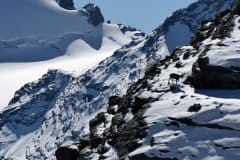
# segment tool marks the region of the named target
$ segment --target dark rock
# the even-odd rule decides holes
[[[129,160],[179,160],[177,158],[173,157],[149,157],[143,153],[142,153],[140,154],[139,154],[129,157]]]
[[[105,113],[103,112],[102,112],[98,114],[97,115],[94,119],[93,118],[90,122],[90,128],[93,128],[98,125],[102,123],[105,123],[106,121]]]
[[[233,28],[234,24],[234,15],[233,17],[232,13],[230,9],[225,11],[220,14],[219,15],[215,20],[215,24],[217,24],[217,28],[216,26],[214,33],[213,31],[212,39],[218,39],[216,38],[223,39],[227,37],[230,37],[230,34]]]
[[[190,53],[189,52],[185,52],[183,56],[184,61],[185,60],[189,58],[190,57]]]
[[[206,66],[199,70],[193,70],[193,73],[191,78],[189,79],[191,84],[196,88],[201,89],[236,89],[240,88],[240,72],[230,68],[226,68],[219,66]]]
[[[73,0],[56,0],[57,3],[63,8],[69,10],[74,10],[75,9]]]
[[[108,113],[113,115],[117,113],[118,107],[116,106],[109,106],[107,110],[107,114]]]
[[[57,160],[78,160],[79,155],[79,151],[76,149],[69,147],[60,147],[55,153]]]
[[[122,24],[118,24],[118,26],[119,26],[122,33],[124,34],[128,31],[135,32],[133,31],[137,31],[137,29],[133,27],[129,26],[126,26]]]
[[[120,100],[121,102],[121,97],[116,96],[113,96],[109,97],[109,106],[119,105]]]
[[[78,146],[80,150],[85,148],[86,147],[90,145],[90,139],[89,135],[84,135],[80,138],[80,142]]]
[[[177,68],[182,68],[183,66],[184,65],[180,62],[177,62],[175,66]]]
[[[117,126],[122,124],[126,121],[124,121],[124,117],[123,117],[122,113],[119,113],[115,115],[112,120],[112,125],[117,125]]]
[[[104,144],[105,142],[105,140],[103,138],[98,135],[94,134],[91,133],[90,136],[90,144],[91,148],[97,148],[100,144]]]
[[[199,104],[195,104],[193,105],[188,108],[188,112],[197,112],[201,110],[202,106]]]
[[[134,114],[140,110],[143,106],[153,101],[153,99],[151,98],[145,98],[135,97],[135,105],[132,109],[132,111]]]
[[[209,57],[205,56],[203,57],[199,57],[198,60],[198,67],[201,69],[203,69],[207,67],[209,63]]]
[[[104,22],[104,18],[99,7],[91,3],[88,4],[83,7],[84,11],[82,13],[86,16],[88,17],[88,22],[93,25],[95,26],[99,25],[99,24]]]

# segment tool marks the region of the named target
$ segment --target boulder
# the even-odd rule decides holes
[[[201,110],[202,106],[199,104],[194,104],[188,108],[188,112],[197,112]]]
[[[61,147],[58,149],[57,150],[55,153],[57,160],[78,160],[79,154],[79,149],[78,151],[77,147],[76,147],[64,146],[66,147]]]

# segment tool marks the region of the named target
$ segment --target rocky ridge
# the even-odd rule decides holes
[[[85,135],[89,129],[94,131],[99,126],[112,124],[105,124],[101,121],[97,123],[88,124],[91,119],[100,112],[106,110],[109,103],[108,97],[115,95],[120,96],[124,95],[132,84],[144,77],[144,73],[160,59],[164,59],[169,53],[165,41],[164,34],[159,32],[155,32],[145,38],[142,33],[136,32],[135,38],[132,42],[115,52],[113,56],[108,58],[102,62],[95,68],[90,70],[80,77],[73,79],[59,95],[56,101],[49,101],[49,110],[43,115],[44,119],[43,123],[34,123],[35,130],[24,134],[24,137],[28,139],[28,143],[25,143],[26,146],[21,146],[26,149],[25,159],[54,159],[54,155],[53,151],[57,148],[66,143],[77,142],[80,135]],[[145,136],[146,123],[142,121],[145,108],[145,103],[149,103],[156,98],[142,98],[140,95],[140,98],[131,98],[136,109],[136,120],[141,122],[131,121],[131,117],[134,117],[128,109],[121,107],[122,109],[117,112],[116,116],[112,117],[110,113],[106,115],[107,123],[110,119],[115,117],[116,124],[111,127],[111,130],[119,129],[123,131],[127,129],[131,129],[135,130],[131,136],[140,139]],[[18,143],[18,135],[10,129],[14,126],[10,123],[3,123],[0,135],[5,137],[8,141],[1,142],[4,146],[1,145],[1,151],[2,159],[8,159],[9,157],[19,155],[15,151],[8,149]],[[115,149],[109,144],[105,144],[113,155],[123,157],[134,149],[139,145],[137,140],[130,141],[126,141],[126,144],[122,143],[121,137],[118,137],[118,133],[111,134],[106,137],[112,137],[113,141],[117,142],[115,147],[120,148],[124,145],[128,145],[128,148],[116,154]],[[14,100],[9,107],[19,110],[26,105]],[[211,14],[216,14],[209,9],[209,15],[203,16],[202,20],[208,19]],[[122,98],[120,103],[132,103],[126,98]],[[27,126],[25,123],[14,127],[20,129],[23,125],[33,129],[33,126]],[[98,135],[92,134],[91,136],[98,142],[99,138]],[[118,124],[118,119],[130,122],[126,124],[122,123]],[[229,7],[230,1],[226,1],[221,5]],[[90,151],[89,156],[100,156],[94,152]],[[129,135],[125,132],[120,132],[123,138]],[[141,82],[140,86],[136,87],[137,96],[139,91],[138,87],[143,87]],[[24,99],[24,92],[17,99]],[[115,107],[113,106],[109,112],[115,112]],[[138,109],[138,105],[144,106],[143,109]],[[38,96],[39,103],[41,103],[41,96]],[[137,128],[142,128],[143,130],[138,132]],[[15,113],[8,118],[17,116]],[[150,70],[149,74],[156,75]],[[215,9],[220,12],[221,7]],[[69,148],[76,151],[76,147]],[[163,89],[160,93],[169,89]],[[88,143],[88,137],[84,138]],[[37,115],[38,111],[33,112]],[[102,120],[103,115],[99,116]]]
[[[231,68],[227,68],[216,66],[209,66],[209,60],[204,59],[211,50],[212,45],[219,45],[222,47],[231,47],[235,51],[234,44],[238,42],[234,34],[238,28],[238,22],[240,8],[238,6],[231,10],[227,10],[221,13],[212,21],[205,21],[198,30],[191,43],[192,46],[188,46],[176,49],[172,55],[165,59],[159,62],[146,72],[144,78],[140,80],[129,88],[126,95],[122,97],[114,96],[109,98],[109,106],[106,112],[99,113],[95,118],[90,121],[90,134],[82,136],[79,143],[73,145],[78,155],[76,158],[83,159],[129,159],[133,160],[142,159],[150,160],[155,159],[178,160],[187,158],[196,159],[238,159],[238,152],[240,141],[239,137],[240,129],[237,125],[238,121],[237,117],[240,112],[238,105],[239,101],[236,97],[232,100],[216,95],[208,95],[208,93],[214,93],[214,89],[207,92],[201,92],[201,90],[194,90],[197,88],[196,83],[206,89],[213,88],[232,88],[237,89],[239,86],[232,83],[232,79],[236,80],[240,78],[232,77],[232,73],[237,74],[236,66],[231,66]],[[181,84],[172,84],[167,87],[168,75],[173,72],[184,73],[184,78],[181,80]],[[58,160],[65,160],[60,155],[61,151],[69,148],[65,146],[60,148],[56,153]],[[207,80],[196,78],[196,72],[205,72]],[[224,95],[232,95],[232,90],[225,90]],[[215,79],[210,77],[217,75],[220,77]],[[213,75],[208,73],[214,71]],[[223,77],[228,77],[222,81]]]

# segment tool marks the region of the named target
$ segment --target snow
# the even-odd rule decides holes
[[[124,118],[125,122],[130,122],[128,121],[132,120],[133,117],[134,119],[134,117],[130,109],[127,114],[126,114]]]
[[[208,53],[207,51],[207,56],[209,57],[211,65],[220,66],[226,67],[239,66],[240,60],[240,43],[239,41],[240,31],[239,29],[240,25],[239,21],[240,19],[239,17],[235,19],[235,26],[233,30],[233,32],[231,32],[231,37],[229,38],[227,38],[223,41],[221,46],[218,46],[215,42],[209,43],[212,44],[211,49]],[[208,41],[207,39],[206,41]]]
[[[0,88],[1,86],[0,95],[1,95],[0,102],[0,110],[7,105],[10,100],[13,96],[16,90],[17,90],[22,86],[27,83],[38,79],[50,69],[60,69],[68,71],[76,76],[80,75],[114,53],[114,51],[118,49],[125,44],[129,43],[134,34],[129,32],[124,35],[119,29],[117,25],[104,24],[103,29],[104,27],[103,34],[102,43],[100,48],[96,49],[92,47],[87,43],[81,39],[77,39],[75,40],[67,46],[66,52],[64,55],[48,60],[38,62],[34,62],[6,63],[0,63],[0,74],[2,75],[0,79]],[[33,49],[30,54],[35,54]]]
[[[186,77],[192,73],[192,65],[196,62],[198,57],[202,52],[201,48],[208,44],[213,44],[213,48],[207,52],[207,56],[214,52],[214,57],[209,58],[213,60],[219,56],[218,59],[224,61],[229,59],[233,56],[230,51],[238,50],[235,47],[239,46],[239,39],[240,35],[236,36],[236,32],[240,32],[235,28],[231,37],[224,40],[228,45],[226,45],[221,47],[221,52],[214,50],[218,41],[209,39],[205,41],[197,52],[191,47],[187,46],[181,48],[181,54],[179,58],[184,67],[180,68],[176,68],[175,66],[177,62],[171,61],[167,67],[163,66],[159,67],[161,74],[156,76],[151,80],[147,80],[152,89],[144,90],[144,89],[138,94],[147,99],[147,98],[154,97],[157,101],[152,102],[144,115],[146,121],[149,127],[147,136],[138,143],[142,145],[131,153],[130,156],[142,153],[150,157],[175,157],[179,159],[194,160],[203,159],[210,160],[214,159],[218,160],[227,159],[235,160],[239,159],[239,133],[240,109],[239,90],[197,90],[188,85],[183,83]],[[184,74],[184,78],[180,80],[179,84],[169,84],[176,89],[174,91],[169,90],[168,80],[170,73],[175,73]],[[202,106],[199,112],[188,112],[188,108],[194,104],[199,104]],[[181,122],[171,120],[171,118],[179,119],[186,118],[190,121],[194,122],[196,126]],[[183,54],[186,52],[196,52],[196,56],[191,56],[187,59],[183,60]],[[230,128],[228,129],[221,129],[221,127],[211,128],[210,125],[217,125]],[[239,62],[234,65],[239,66]],[[236,21],[238,23],[238,17]]]
[[[72,33],[82,31],[79,33],[85,33],[90,31],[94,29],[94,27],[89,25],[87,21],[86,22],[86,17],[81,16],[77,10],[69,11],[70,10],[65,10],[58,6],[54,0],[3,0],[0,3],[1,9],[0,13],[1,25],[1,29],[0,33],[1,37],[0,40],[10,40],[23,38],[27,38],[48,39],[62,35],[66,33]]]
[[[114,24],[100,24],[95,27],[88,23],[87,17],[83,16],[78,10],[66,10],[58,6],[55,0],[4,0],[0,2],[0,17],[1,21],[0,42],[0,72],[1,76],[0,81],[0,110],[7,106],[8,103],[16,91],[25,84],[34,81],[38,79],[50,69],[61,69],[70,72],[75,76],[79,76],[106,58],[112,55],[115,51],[131,41],[137,32],[139,31],[122,33],[119,26]]]
[[[80,135],[88,133],[89,127],[89,122],[98,112],[105,111],[108,103],[108,97],[112,95],[124,95],[129,87],[139,79],[143,77],[147,68],[169,54],[167,45],[164,36],[153,35],[157,40],[156,45],[150,46],[154,48],[154,52],[144,52],[142,48],[146,42],[144,38],[133,41],[113,54],[114,51],[132,40],[133,33],[128,32],[124,35],[116,25],[105,24],[95,27],[88,24],[85,17],[80,16],[78,11],[69,11],[59,8],[54,1],[48,4],[47,0],[30,0],[16,1],[10,0],[14,6],[16,10],[20,8],[24,12],[18,15],[31,25],[29,30],[25,23],[20,22],[11,15],[16,14],[11,11],[9,20],[5,19],[5,24],[12,23],[12,17],[20,27],[16,33],[13,26],[9,26],[9,32],[3,33],[1,44],[9,43],[6,50],[15,46],[22,48],[24,54],[26,48],[32,53],[32,49],[39,44],[43,43],[45,47],[53,43],[55,47],[61,51],[39,62],[39,55],[33,57],[37,62],[30,58],[27,63],[7,63],[0,64],[0,70],[6,77],[0,84],[7,90],[13,89],[5,95],[6,99],[11,97],[14,91],[25,83],[37,79],[50,68],[60,68],[68,71],[77,77],[58,92],[56,99],[49,102],[44,100],[44,95],[37,97],[36,102],[34,99],[42,89],[37,93],[30,92],[28,96],[23,95],[22,99],[30,104],[15,103],[11,106],[13,110],[12,115],[6,116],[9,123],[3,121],[3,130],[0,130],[0,139],[3,144],[0,151],[7,159],[17,157],[22,160],[27,155],[41,159],[54,159],[54,152],[59,146],[78,141]],[[184,60],[180,57],[185,67],[179,69],[175,68],[175,63],[171,64],[168,69],[162,69],[161,77],[154,77],[152,90],[143,93],[143,97],[153,96],[159,100],[151,104],[151,108],[145,114],[149,128],[147,137],[141,140],[142,144],[133,154],[145,152],[149,155],[160,156],[159,149],[166,150],[173,149],[168,153],[162,155],[177,155],[181,154],[179,159],[189,159],[192,153],[196,155],[195,159],[219,158],[223,154],[231,154],[215,147],[214,141],[221,139],[229,135],[236,137],[240,134],[236,131],[225,131],[220,135],[214,130],[202,127],[192,128],[184,124],[179,124],[180,128],[173,126],[166,131],[165,120],[169,121],[168,117],[180,118],[185,117],[191,118],[200,123],[216,123],[220,125],[225,125],[234,129],[238,127],[232,123],[226,123],[229,115],[238,114],[239,108],[239,100],[234,98],[226,100],[218,96],[212,96],[196,91],[189,86],[180,84],[177,92],[170,92],[167,82],[170,73],[175,72],[186,76],[191,74],[192,64],[197,60],[197,56]],[[172,25],[167,36],[176,45],[181,45],[180,41],[175,41],[176,36],[186,42],[191,34],[186,24],[178,22]],[[202,105],[202,109],[197,114],[187,112],[188,107],[196,101]],[[35,9],[37,13],[28,19],[24,18],[26,13]],[[117,157],[115,149],[111,148],[105,156]],[[40,115],[34,119],[24,115],[33,114]],[[37,121],[29,126],[25,119]],[[129,110],[126,121],[131,120],[132,116]],[[100,155],[94,153],[92,159],[98,159]],[[151,138],[154,136],[156,144],[151,145]],[[26,10],[25,2],[33,6]],[[184,34],[176,34],[177,28]],[[233,149],[233,160],[237,150]],[[21,118],[20,124],[13,123]],[[0,6],[4,6],[8,2],[4,1]],[[233,93],[223,91],[229,96]],[[186,51],[193,48],[185,47]],[[187,94],[183,101],[180,99]],[[41,11],[45,14],[37,15]],[[218,91],[214,91],[214,95],[217,95]],[[47,107],[47,111],[40,112]],[[99,132],[103,132],[103,125]],[[192,132],[202,134],[188,134]],[[29,153],[24,152],[29,148]],[[178,151],[186,151],[186,154]],[[5,85],[8,82],[11,86]],[[49,27],[44,26],[49,23]],[[42,18],[46,15],[47,19]],[[110,123],[105,126],[109,127]],[[112,117],[108,117],[110,121]]]
[[[240,138],[238,137],[233,137],[229,138],[224,138],[213,141],[216,143],[214,144],[220,145],[227,148],[236,148],[234,147],[240,148]]]

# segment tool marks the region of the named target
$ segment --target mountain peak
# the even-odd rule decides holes
[[[83,14],[88,17],[89,24],[90,23],[94,25],[94,26],[98,26],[97,25],[104,22],[104,18],[99,7],[92,3],[90,3],[86,4],[83,8]]]

